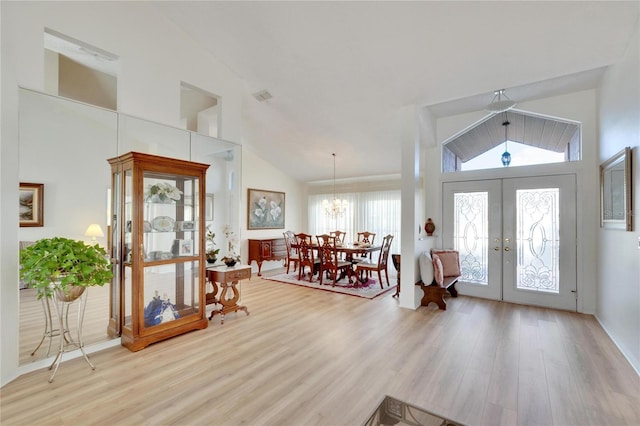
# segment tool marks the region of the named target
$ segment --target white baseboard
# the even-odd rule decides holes
[[[639,371],[640,366],[635,366],[631,360],[617,342],[616,340],[604,324],[597,315],[594,314],[594,316],[603,329],[607,335],[616,346],[622,354],[624,358],[628,361],[629,365],[633,368],[637,375],[640,376],[640,369]]]
[[[55,359],[55,356],[54,356],[19,366],[14,377],[10,378],[7,382],[8,383],[25,374],[34,371],[44,368],[49,368]],[[116,338],[84,347],[86,353],[89,354],[113,347],[121,345],[121,338]],[[81,350],[77,349],[72,351],[64,353],[61,363],[83,356]],[[7,383],[3,383],[4,386]]]

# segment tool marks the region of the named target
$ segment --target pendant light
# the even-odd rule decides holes
[[[345,213],[348,206],[347,200],[339,200],[336,195],[336,178],[335,169],[336,154],[332,152],[333,160],[333,199],[334,200],[330,201],[326,199],[322,202],[325,212],[328,216],[335,217],[341,216]]]
[[[503,123],[501,124],[504,126],[505,130],[505,150],[501,157],[501,161],[504,167],[508,167],[511,161],[511,155],[508,151],[508,126],[511,124],[509,123],[506,111],[505,112],[505,119]]]

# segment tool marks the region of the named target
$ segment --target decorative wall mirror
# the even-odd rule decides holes
[[[601,202],[601,227],[606,228],[632,231],[631,196],[631,151],[630,147],[626,147],[601,165],[600,170]]]

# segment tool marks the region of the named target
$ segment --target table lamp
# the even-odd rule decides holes
[[[96,242],[96,238],[99,237],[103,237],[104,235],[103,231],[100,226],[99,224],[91,224],[86,230],[84,235],[90,237],[92,242]]]

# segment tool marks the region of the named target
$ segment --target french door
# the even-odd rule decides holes
[[[576,311],[576,198],[574,174],[525,178],[516,178],[461,182],[448,182],[443,184],[443,247],[452,247],[460,252],[462,277],[457,286],[459,293],[478,297]]]

